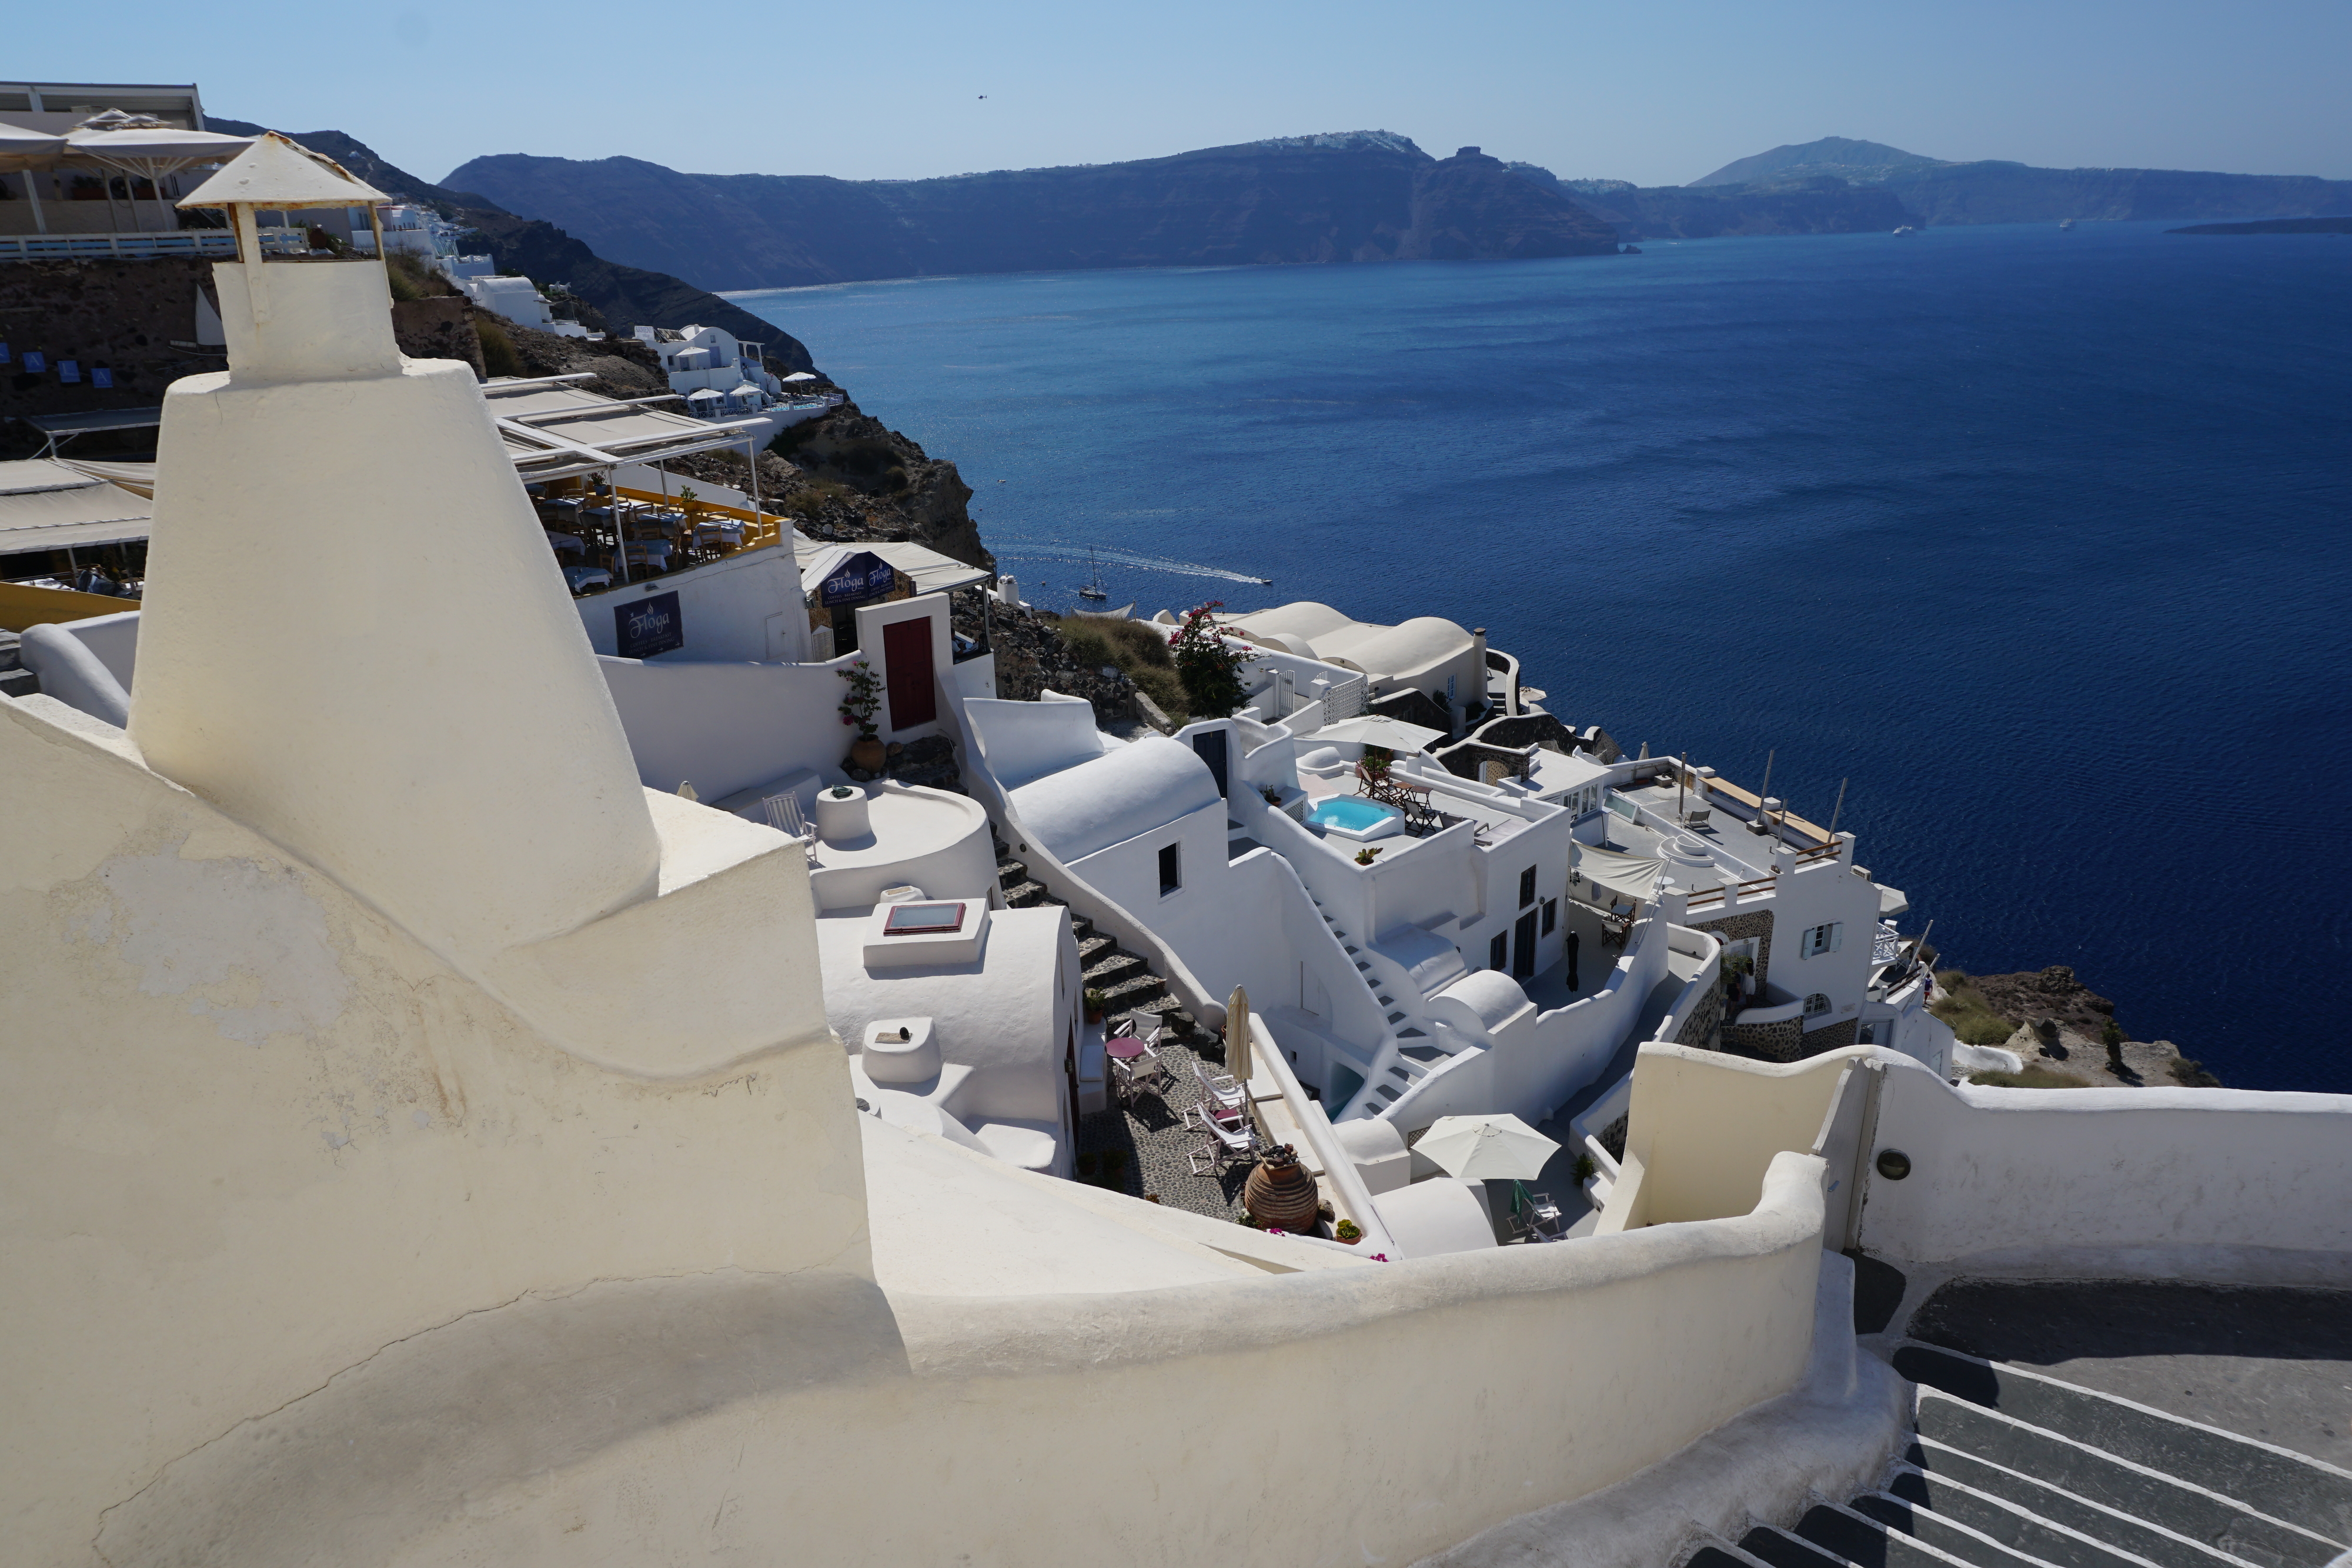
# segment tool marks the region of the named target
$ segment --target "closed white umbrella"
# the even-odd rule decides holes
[[[1237,1084],[1246,1087],[1252,1073],[1252,1038],[1249,1028],[1250,1004],[1244,988],[1237,985],[1229,996],[1226,1024],[1227,1070]]]
[[[1452,1176],[1470,1179],[1531,1179],[1539,1176],[1549,1157],[1561,1146],[1510,1113],[1443,1117],[1434,1122],[1413,1147]]]

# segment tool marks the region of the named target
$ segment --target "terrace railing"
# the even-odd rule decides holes
[[[0,262],[72,259],[152,259],[162,257],[213,257],[235,260],[236,254],[236,235],[229,230],[197,230],[174,232],[0,236]]]

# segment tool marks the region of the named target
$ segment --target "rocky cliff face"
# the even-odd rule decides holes
[[[1127,163],[996,172],[916,182],[849,182],[817,176],[695,175],[626,158],[590,162],[509,155],[476,159],[451,174],[450,184],[481,191],[500,206],[561,225],[611,258],[676,272],[708,288],[740,288],[950,273],[1153,266],[1579,256],[1613,252],[1611,229],[1558,191],[1530,191],[1498,161],[1469,149],[1440,162],[1391,132],[1358,132],[1244,144]]]

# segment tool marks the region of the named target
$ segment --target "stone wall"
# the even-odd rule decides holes
[[[1724,1011],[1724,988],[1719,981],[1707,988],[1685,1021],[1675,1039],[1675,1043],[1698,1049],[1719,1050]]]
[[[9,361],[0,367],[0,417],[155,406],[168,382],[188,374],[226,369],[225,350],[195,347],[197,290],[209,287],[211,263],[193,258],[163,258],[152,260],[43,261],[0,264],[0,340],[9,347]],[[57,367],[68,359],[79,365],[80,380],[63,382]],[[48,362],[43,372],[26,372],[24,355],[37,350]],[[100,366],[111,371],[111,389],[92,386],[90,371]]]
[[[1759,938],[1755,977],[1757,994],[1761,995],[1769,977],[1773,916],[1768,910],[1706,921],[1691,922],[1691,928],[1709,933],[1727,944],[1750,937]]]
[[[1801,1019],[1792,1018],[1773,1023],[1759,1025],[1726,1024],[1721,1032],[1721,1050],[1774,1061],[1794,1061],[1808,1054],[1802,1036]]]
[[[1806,1031],[1801,1038],[1801,1055],[1807,1057],[1816,1056],[1830,1051],[1843,1049],[1853,1045],[1858,1030],[1858,1019],[1850,1019]]]

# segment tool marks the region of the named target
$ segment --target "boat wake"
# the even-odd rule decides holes
[[[1205,565],[1118,549],[1097,548],[1089,554],[1087,547],[1046,543],[1008,547],[1000,550],[1001,557],[1060,564],[1087,565],[1090,559],[1104,565],[1259,585],[1270,585],[1273,580]]]

